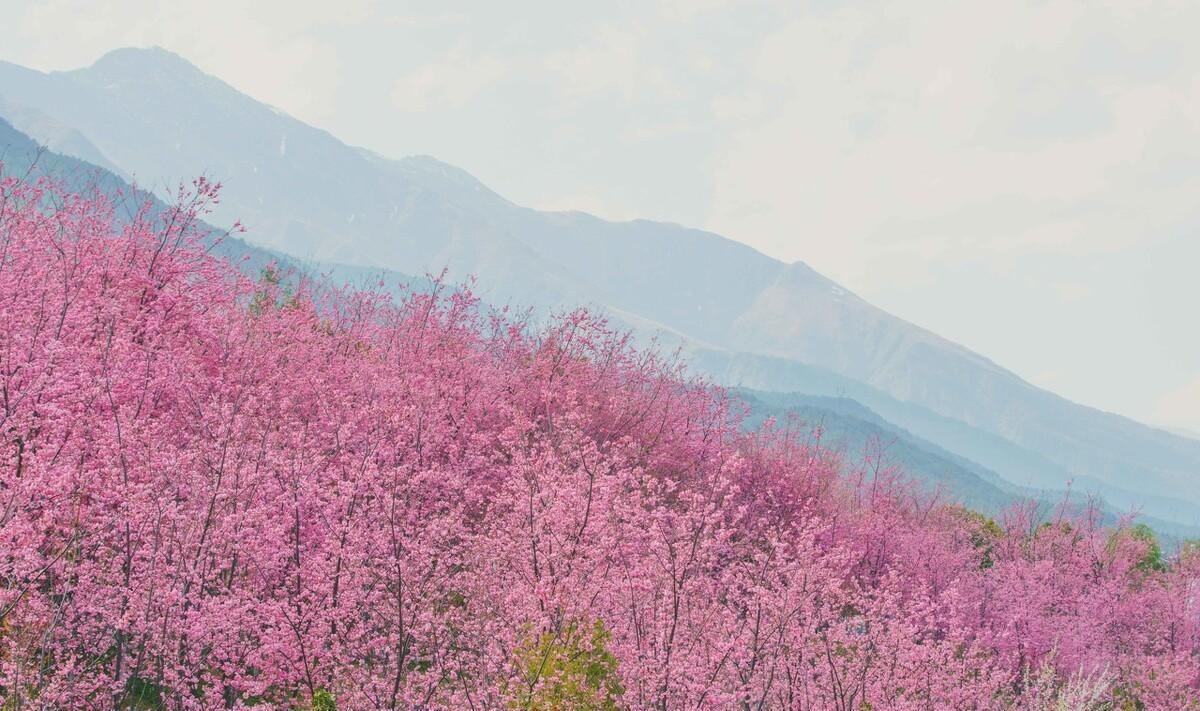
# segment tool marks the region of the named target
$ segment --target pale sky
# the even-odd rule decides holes
[[[462,167],[516,203],[548,209],[584,209],[612,219],[648,217],[708,228],[786,261],[803,260],[881,307],[972,348],[1035,383],[1075,400],[1153,423],[1200,430],[1200,44],[1200,2],[782,2],[742,3],[708,0],[612,3],[534,2],[311,2],[264,0],[155,3],[130,0],[0,0],[0,59],[46,70],[82,67],[115,47],[161,45],[229,83],[351,143],[394,157],[423,152]]]

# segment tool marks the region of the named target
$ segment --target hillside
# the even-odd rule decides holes
[[[841,454],[846,472],[897,468],[902,475],[917,484],[919,493],[942,502],[960,504],[989,515],[998,516],[1017,507],[1034,505],[1041,515],[1048,515],[1062,507],[1073,509],[1094,505],[1104,525],[1116,525],[1130,513],[1096,496],[1084,486],[1065,491],[1051,487],[1017,486],[1007,481],[996,472],[968,459],[956,455],[940,446],[909,431],[891,421],[855,400],[845,397],[757,391],[740,388],[731,392],[749,408],[744,427],[754,429],[770,417],[781,423],[795,423],[802,431],[819,430],[821,446]],[[1141,512],[1135,520],[1150,526],[1171,549],[1186,540],[1200,539],[1200,527],[1151,516]]]
[[[821,446],[840,453],[848,470],[898,467],[900,471],[920,484],[923,492],[947,502],[958,503],[989,515],[998,515],[1018,504],[1038,497],[1039,491],[1020,490],[1003,482],[998,475],[971,462],[957,457],[896,427],[853,399],[808,395],[788,395],[736,389],[734,394],[750,408],[744,426],[751,430],[758,429],[769,417],[782,424],[793,423],[803,430],[818,431]]]
[[[66,188],[82,193],[97,191],[110,198],[122,195],[116,215],[118,219],[130,217],[148,200],[151,216],[161,214],[168,206],[160,197],[140,189],[107,168],[55,150],[44,141],[37,141],[14,127],[0,114],[0,162],[3,166],[3,175],[20,177],[31,180],[43,177],[62,183]],[[213,255],[224,257],[253,278],[269,265],[274,265],[279,273],[293,281],[299,277],[315,278],[328,277],[331,283],[358,286],[381,284],[390,293],[401,294],[413,289],[428,289],[428,281],[390,270],[331,263],[319,263],[298,259],[286,254],[251,244],[240,236],[202,222]],[[71,141],[55,143],[60,148],[78,147],[87,152],[92,151],[78,134],[71,134]]]
[[[0,700],[14,708],[604,709],[739,708],[1062,708],[1081,696],[1117,707],[1182,709],[1194,704],[1200,672],[1200,621],[1194,613],[1200,558],[1192,548],[1167,557],[1143,528],[1105,529],[1089,516],[1040,518],[1026,508],[996,521],[954,505],[931,506],[885,472],[867,481],[840,475],[838,455],[788,433],[741,429],[724,392],[680,377],[671,362],[639,350],[595,318],[575,313],[534,328],[491,318],[470,293],[414,294],[398,303],[387,294],[317,290],[287,294],[208,253],[207,229],[192,230],[214,197],[207,189],[151,218],[116,219],[110,202],[8,177],[0,183]]]
[[[475,275],[478,293],[492,303],[535,307],[542,312],[588,304],[651,331],[660,329],[690,345],[722,351],[726,360],[769,359],[833,372],[939,419],[919,433],[955,454],[981,463],[1015,484],[1062,488],[1069,482],[1101,493],[1114,504],[1187,523],[1200,522],[1200,443],[1073,403],[1033,386],[989,360],[886,313],[800,263],[787,265],[713,233],[647,221],[612,223],[581,213],[542,213],[512,204],[461,170],[424,156],[391,160],[351,146],[240,93],[167,51],[116,50],[85,69],[47,74],[0,63],[0,94],[73,128],[142,185],[161,186],[203,170],[226,184],[225,198],[213,216],[218,225],[242,219],[256,244],[307,260],[328,261],[421,274],[447,268],[451,281]],[[751,372],[745,381],[728,379],[727,368],[710,371],[723,382],[769,390],[795,390],[773,379],[777,370]],[[994,453],[986,462],[976,459],[982,449]]]
[[[826,446],[844,453],[848,467],[858,466],[868,449],[884,444],[883,459],[920,484],[923,490],[992,515],[1026,501],[1039,500],[1043,511],[1052,510],[1065,496],[1054,483],[1066,479],[1068,473],[998,438],[910,404],[902,403],[863,384],[819,368],[781,360],[773,366],[787,375],[775,375],[781,386],[812,395],[738,389],[735,395],[751,407],[746,426],[755,426],[770,415],[783,420],[793,416],[824,429]],[[379,269],[301,262],[284,255],[250,245],[237,237],[225,235],[213,252],[229,260],[254,279],[272,262],[293,285],[297,276],[327,277],[332,285],[380,288],[396,296],[430,289],[429,281]],[[41,147],[0,119],[0,147],[5,157],[5,172],[12,175],[48,176],[79,190],[101,189],[105,194],[137,195],[155,202],[151,214],[159,214],[166,206],[154,197],[139,192],[103,169]],[[692,373],[724,372],[724,379],[739,382],[754,381],[751,373],[771,369],[769,358],[743,355],[731,359],[726,353],[692,347],[685,351]],[[1168,543],[1200,536],[1200,528],[1141,514],[1138,519],[1150,524]],[[663,340],[661,330],[651,324],[661,337],[655,342],[637,339],[642,346],[667,350],[683,342]],[[623,327],[648,328],[632,316],[617,313],[614,323]],[[1022,487],[1010,483],[996,471],[1012,472],[1024,478]],[[969,453],[969,459],[945,450],[933,441],[952,442],[957,450]],[[1126,511],[1105,507],[1105,521],[1111,523]],[[128,198],[117,215],[127,214],[135,198]],[[996,462],[995,471],[976,462]],[[206,227],[210,234],[221,234],[214,228]]]

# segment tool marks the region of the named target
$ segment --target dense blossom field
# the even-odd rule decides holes
[[[1018,510],[997,522],[911,492],[893,472],[826,453],[809,431],[779,426],[745,434],[721,391],[686,379],[672,363],[630,347],[626,338],[581,312],[534,330],[485,310],[464,290],[416,293],[399,304],[369,293],[287,287],[275,278],[251,279],[202,250],[196,220],[216,191],[203,181],[167,215],[115,219],[109,202],[7,177],[0,189],[0,709],[176,708],[897,709],[1200,709],[1200,554],[1161,555],[1142,530],[1103,530],[1087,516],[1035,518]]]

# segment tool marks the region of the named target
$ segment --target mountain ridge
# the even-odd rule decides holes
[[[179,56],[154,50],[118,50],[119,54],[83,69],[47,74],[0,64],[0,95],[10,94],[77,129],[130,174],[165,184],[204,167],[228,186],[218,221],[244,220],[259,244],[304,258],[422,273],[449,266],[451,280],[476,276],[482,294],[495,303],[525,304],[543,310],[587,304],[631,315],[731,353],[744,352],[822,367],[949,418],[1000,437],[1057,465],[1071,480],[1089,478],[1119,494],[1118,505],[1139,506],[1141,494],[1174,494],[1200,513],[1200,486],[1200,444],[1117,415],[1074,403],[1036,387],[991,360],[874,306],[800,262],[789,265],[714,233],[653,221],[608,222],[581,212],[541,212],[513,204],[464,171],[427,157],[391,159],[343,144],[326,131],[302,123],[211,77],[200,93],[188,88],[204,74]],[[149,71],[156,85],[151,93],[138,81],[139,71]],[[178,71],[188,80],[158,85]]]

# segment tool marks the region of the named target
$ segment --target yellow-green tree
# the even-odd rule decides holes
[[[618,661],[608,648],[611,635],[599,619],[590,625],[579,621],[568,622],[558,630],[535,635],[531,632],[513,652],[520,672],[519,682],[506,689],[509,708],[536,711],[555,711],[578,710],[615,711],[618,707],[617,702],[624,690],[619,681]]]

